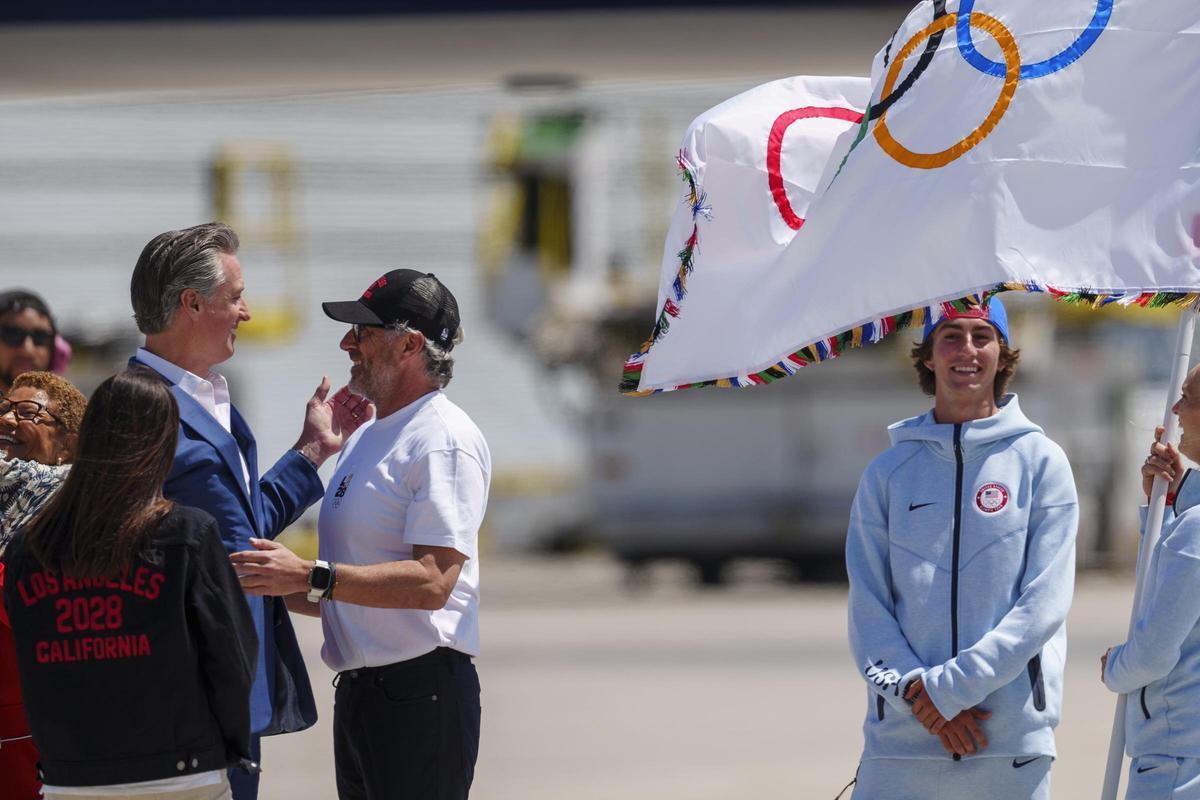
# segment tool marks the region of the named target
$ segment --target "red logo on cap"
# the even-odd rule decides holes
[[[387,280],[385,275],[371,284],[363,294],[361,299],[366,300],[371,299],[372,295],[374,289],[382,288],[387,285]]]
[[[957,308],[951,303],[943,303],[942,306],[945,320],[962,319],[979,319],[990,320],[990,306],[984,306],[970,305],[961,310]]]

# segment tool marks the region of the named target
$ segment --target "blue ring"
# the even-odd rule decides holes
[[[1107,25],[1112,13],[1113,0],[1097,0],[1095,13],[1088,25],[1074,42],[1058,54],[1039,62],[1021,66],[1019,78],[1023,80],[1044,77],[1068,66],[1079,58],[1096,42]],[[975,0],[962,0],[959,7],[956,28],[958,47],[963,58],[982,73],[1003,78],[1007,69],[1004,64],[990,60],[976,49],[972,39],[969,22]]]

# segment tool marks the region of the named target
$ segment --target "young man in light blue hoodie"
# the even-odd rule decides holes
[[[877,457],[864,473],[852,508],[847,543],[850,643],[856,666],[867,686],[865,744],[854,793],[856,800],[924,800],[928,798],[1040,799],[1050,797],[1050,764],[1055,755],[1053,730],[1059,721],[1066,646],[1065,621],[1073,591],[1077,503],[1071,468],[1063,451],[1021,413],[1016,395],[1004,393],[1019,357],[1011,347],[1006,314],[999,299],[982,306],[930,308],[924,340],[911,352],[923,391],[935,397],[932,411],[889,426],[892,447]]]
[[[1144,581],[1145,605],[1128,640],[1102,655],[1101,679],[1112,691],[1127,694],[1125,749],[1131,758],[1126,800],[1184,800],[1200,797],[1200,478],[1191,470],[1184,471],[1180,452],[1193,461],[1200,461],[1200,367],[1191,370],[1183,385],[1182,397],[1173,408],[1183,431],[1179,448],[1155,442],[1142,469],[1144,492],[1149,495],[1155,474],[1161,474],[1170,481],[1162,534],[1150,558]],[[1143,526],[1147,508],[1141,507]]]

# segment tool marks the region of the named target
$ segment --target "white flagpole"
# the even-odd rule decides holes
[[[1143,600],[1144,579],[1150,555],[1158,541],[1164,516],[1168,483],[1161,475],[1154,479],[1142,540],[1140,544],[1134,597],[1129,628],[1130,636],[1139,617]],[[1188,370],[1197,312],[1189,309],[1182,312],[1179,322],[1175,355],[1170,380],[1167,403],[1163,419],[1163,441],[1178,445],[1177,420],[1171,409],[1181,395],[1182,384]],[[1101,800],[1116,800],[1124,761],[1125,725],[1128,695],[1120,695],[1117,700]]]

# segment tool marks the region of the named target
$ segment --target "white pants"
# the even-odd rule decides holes
[[[936,759],[864,759],[860,764],[852,800],[985,800],[1049,800],[1051,757],[1030,755],[1015,757],[971,757],[956,761],[949,757]]]
[[[1145,755],[1132,760],[1129,770],[1126,800],[1200,800],[1200,758],[1180,758],[1158,755]]]
[[[217,784],[185,790],[162,792],[148,794],[100,795],[95,794],[81,795],[72,793],[68,794],[62,794],[51,792],[43,793],[43,800],[232,800],[230,785],[226,776],[222,774],[222,781]]]

